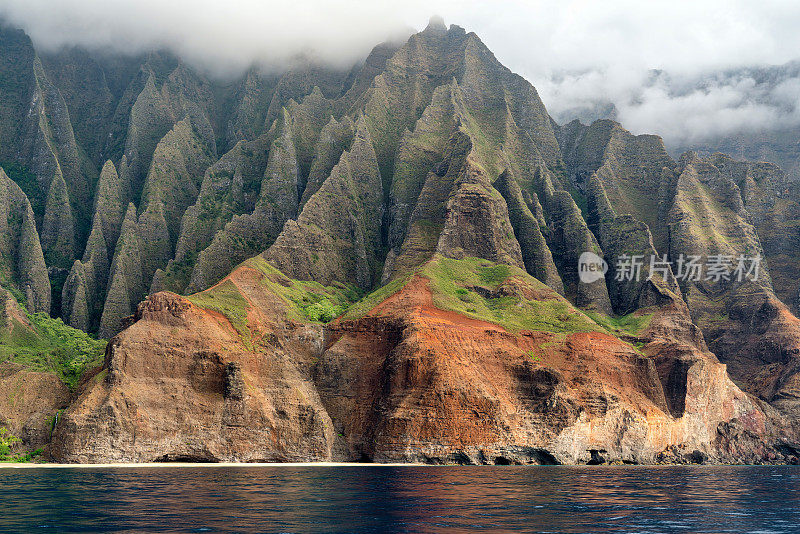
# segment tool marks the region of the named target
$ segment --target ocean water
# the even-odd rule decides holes
[[[702,533],[713,532],[800,533],[800,467],[514,467],[327,466],[313,467],[206,467],[0,469],[0,532],[263,532],[272,533],[363,532],[548,532]]]

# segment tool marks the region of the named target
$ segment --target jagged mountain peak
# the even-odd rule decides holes
[[[132,412],[163,415],[163,373],[170,369],[174,398],[222,411],[209,430],[213,444],[206,451],[167,449],[165,455],[229,459],[232,448],[217,438],[232,428],[269,428],[272,414],[285,413],[287,422],[275,423],[288,437],[272,451],[241,452],[249,460],[263,453],[295,458],[411,458],[408,446],[435,446],[430,458],[446,459],[460,447],[443,440],[460,434],[427,427],[403,442],[408,420],[422,425],[422,409],[462,414],[474,433],[462,452],[470,460],[503,453],[528,463],[542,458],[521,453],[519,446],[550,449],[563,461],[584,461],[591,438],[625,461],[653,461],[670,446],[701,449],[718,460],[759,458],[753,439],[776,439],[772,430],[754,429],[732,449],[720,445],[717,432],[736,442],[737,425],[729,409],[782,429],[781,416],[755,402],[726,377],[788,414],[796,413],[800,321],[796,318],[800,257],[798,191],[775,166],[687,154],[676,162],[655,135],[634,135],[614,121],[554,123],[534,86],[502,65],[477,35],[433,17],[427,28],[400,44],[378,45],[363,62],[346,69],[308,63],[266,74],[253,68],[235,81],[212,80],[178,57],[158,52],[119,62],[76,54],[41,59],[25,37],[0,30],[0,54],[20,61],[0,63],[11,90],[0,93],[0,208],[0,283],[32,311],[52,311],[72,326],[114,339],[105,363],[108,379],[89,382],[67,417],[72,430],[57,429],[59,457],[151,458],[159,439],[139,448],[126,430],[119,430],[120,447],[110,451],[79,437],[104,430],[93,427],[92,414],[125,397]],[[680,256],[765,256],[761,280],[686,279],[675,259]],[[643,452],[635,454],[620,444],[616,430],[589,436],[582,429],[593,427],[633,431]],[[261,388],[222,392],[191,380],[199,374]],[[620,257],[643,257],[642,279],[624,279]],[[581,263],[587,252],[609,270],[587,281]],[[73,60],[89,86],[83,94],[68,70]],[[484,427],[469,414],[480,408],[494,418]],[[649,417],[666,431],[655,436],[645,433]],[[353,398],[367,406],[394,406],[391,410],[358,411]],[[462,405],[443,404],[434,397],[441,394],[464,400]],[[536,433],[501,432],[515,423]],[[168,427],[180,436],[194,436],[186,427]],[[659,271],[649,259],[671,257]],[[333,420],[350,424],[336,437]],[[168,429],[153,422],[153,436]]]

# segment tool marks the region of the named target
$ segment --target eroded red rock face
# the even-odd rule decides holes
[[[204,461],[306,461],[330,459],[331,428],[307,369],[322,336],[321,329],[284,321],[281,301],[267,293],[254,294],[260,274],[250,269],[239,269],[229,278],[247,294],[258,298],[257,306],[250,307],[248,319],[253,331],[253,342],[246,344],[223,315],[207,312],[176,295],[164,292],[151,296],[139,306],[136,322],[109,343],[104,371],[87,384],[78,400],[71,406],[53,441],[53,456],[59,460],[76,462],[177,460]],[[259,351],[247,348],[257,342]]]
[[[178,460],[234,461],[351,460],[481,463],[578,463],[604,460],[638,462],[745,459],[749,461],[790,460],[795,450],[780,447],[783,429],[776,427],[770,411],[740,391],[728,378],[725,370],[704,347],[700,333],[690,330],[685,305],[677,303],[660,307],[640,339],[641,349],[608,334],[597,332],[562,334],[526,331],[518,333],[434,307],[427,279],[417,275],[405,287],[358,320],[335,322],[325,327],[288,321],[284,303],[260,284],[261,273],[243,266],[227,277],[250,303],[247,320],[253,338],[247,343],[224,317],[207,311],[172,293],[156,293],[139,306],[135,323],[110,342],[104,371],[86,384],[57,431],[51,452],[56,460],[80,462]]]
[[[0,389],[3,393],[0,397],[0,426],[4,426],[15,436],[19,437],[26,448],[31,451],[43,447],[49,442],[54,422],[53,418],[56,413],[67,406],[71,398],[70,391],[59,378],[50,373],[32,371],[19,364],[3,361],[0,365]]]
[[[316,377],[322,399],[336,427],[340,454],[350,459],[448,461],[479,463],[577,463],[599,458],[635,462],[676,461],[703,456],[719,460],[745,455],[753,461],[770,448],[768,418],[761,407],[730,382],[724,368],[703,346],[700,332],[674,333],[691,325],[684,305],[660,309],[640,341],[644,343],[641,354],[629,344],[602,332],[563,334],[525,331],[515,335],[497,326],[434,308],[425,278],[417,278],[358,322],[335,324]],[[741,440],[724,451],[714,444],[729,430],[719,426],[724,423],[751,433],[751,441]]]

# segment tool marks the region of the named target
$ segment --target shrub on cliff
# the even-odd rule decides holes
[[[13,459],[13,455],[11,453],[13,446],[21,441],[18,437],[14,436],[6,427],[0,427],[0,461],[9,461]]]
[[[324,299],[305,308],[305,313],[308,319],[312,321],[326,323],[331,321],[343,313],[345,309],[343,306],[335,304],[328,299]]]

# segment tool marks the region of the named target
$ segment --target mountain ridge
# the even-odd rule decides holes
[[[502,66],[475,33],[435,21],[401,45],[378,45],[364,62],[343,73],[310,64],[276,75],[249,71],[235,83],[221,86],[167,54],[102,62],[73,49],[40,59],[29,40],[12,30],[0,29],[0,57],[24,59],[31,71],[15,70],[16,95],[28,93],[34,120],[18,115],[21,138],[11,137],[14,105],[0,132],[18,147],[2,155],[3,208],[26,253],[5,242],[2,285],[32,311],[47,311],[74,327],[110,338],[104,364],[86,374],[54,435],[51,457],[64,461],[187,459],[367,459],[481,463],[579,463],[594,460],[602,449],[611,461],[789,462],[799,458],[794,418],[800,407],[800,321],[797,317],[798,196],[778,167],[688,153],[675,162],[656,135],[633,135],[613,121],[555,124],[531,83]],[[677,256],[764,256],[760,280],[687,281],[677,276]],[[179,381],[182,403],[206,406],[193,414],[209,437],[207,444],[168,403],[158,376]],[[644,264],[642,280],[620,280],[617,258],[634,254],[672,259],[661,273]],[[582,282],[578,260],[585,251],[606,259],[610,269],[604,278]],[[73,63],[91,74],[86,105],[75,95],[80,83],[66,74]],[[159,362],[156,374],[144,369],[147,357]],[[490,415],[490,428],[473,416],[472,412]],[[614,386],[610,393],[597,385],[601,376]],[[484,375],[486,364],[498,370],[497,380]],[[93,137],[91,125],[100,126],[106,138]],[[374,406],[371,415],[348,399]],[[129,406],[147,406],[148,420]],[[504,346],[502,358],[491,346],[496,339]],[[19,432],[26,422],[16,419],[8,423]],[[460,354],[456,368],[444,355]],[[572,332],[577,320],[590,330]]]

